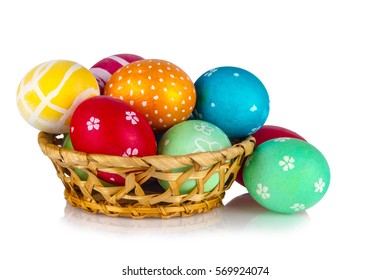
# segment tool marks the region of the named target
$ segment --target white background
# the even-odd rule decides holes
[[[268,266],[270,273],[259,279],[389,279],[389,222],[390,186],[388,177],[390,164],[389,141],[390,17],[387,1],[332,1],[245,1],[114,1],[15,1],[1,1],[0,7],[1,49],[0,55],[1,99],[1,155],[0,230],[1,279],[125,279],[130,277],[121,276],[122,268],[144,266],[150,268],[173,267],[214,269],[218,266]],[[148,58],[159,58],[173,62],[186,71],[194,81],[204,72],[214,67],[228,65],[242,67],[257,75],[267,88],[271,102],[271,111],[266,124],[280,125],[299,133],[324,153],[330,164],[332,176],[329,191],[319,203],[302,215],[288,216],[265,213],[244,196],[245,188],[235,183],[228,192],[224,202],[229,206],[186,219],[146,220],[117,219],[87,214],[67,206],[63,197],[63,187],[50,162],[41,152],[37,143],[37,131],[22,120],[17,110],[15,99],[17,86],[24,74],[37,64],[53,59],[68,59],[78,62],[88,68],[100,59],[118,53],[132,53]],[[220,279],[241,279],[237,276],[220,276]],[[216,279],[210,274],[196,279]],[[150,279],[146,276],[132,279]]]

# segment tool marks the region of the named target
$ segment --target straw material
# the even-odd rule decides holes
[[[40,132],[38,136],[38,142],[43,153],[50,158],[54,165],[58,175],[65,187],[64,197],[72,206],[80,208],[92,213],[102,213],[109,216],[121,216],[135,218],[155,217],[164,218],[179,216],[190,216],[197,213],[207,212],[222,205],[222,200],[226,190],[230,188],[245,157],[252,153],[255,145],[255,139],[251,137],[229,148],[215,152],[205,152],[180,156],[161,155],[142,157],[131,157],[127,158],[100,154],[89,154],[64,148],[61,145],[63,135],[56,135]],[[98,171],[102,171],[119,174],[125,178],[125,186],[104,186],[96,175]],[[196,181],[196,187],[189,194],[179,194],[179,187],[190,178]],[[216,173],[219,174],[219,182],[211,192],[204,192],[204,185],[210,177]],[[75,171],[76,168],[85,171],[88,175],[87,179],[82,180]],[[170,187],[165,191],[156,180],[164,180],[168,182]],[[187,171],[175,171],[180,168]]]

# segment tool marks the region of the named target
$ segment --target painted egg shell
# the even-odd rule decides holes
[[[195,85],[197,96],[197,100],[194,112],[195,117],[213,123],[222,129],[231,139],[238,138],[242,138],[250,135],[257,131],[265,122],[268,117],[269,111],[269,97],[266,89],[261,81],[253,74],[246,70],[236,67],[224,66],[226,67],[220,67],[210,70],[202,75],[196,80]]]
[[[113,73],[122,67],[132,62],[144,59],[138,55],[130,54],[117,54],[105,58],[99,61],[90,68],[90,70],[93,74],[98,82],[101,94],[105,93],[104,92],[104,87],[107,82],[110,78]]]
[[[87,181],[88,177],[89,176],[87,172],[82,169],[78,168],[74,168],[73,170],[81,180],[86,181]],[[69,134],[66,134],[63,141],[63,147],[67,149],[74,150],[74,148],[71,141],[70,136]],[[114,186],[114,185],[102,180],[100,180],[101,184],[106,187]]]
[[[304,138],[295,132],[285,128],[279,126],[271,125],[263,125],[258,131],[251,135],[256,139],[256,146],[258,146],[263,143],[267,141],[272,139],[285,137],[292,138],[300,139],[306,141]],[[244,185],[243,177],[242,174],[243,168],[240,168],[240,169],[237,175],[236,181],[242,185]]]
[[[112,96],[123,100],[135,108],[144,115],[154,130],[159,131],[164,131],[172,126],[189,118],[194,108],[196,100],[195,86],[188,75],[180,68],[174,64],[165,60],[153,59],[148,59],[131,63],[121,68],[112,75],[105,87],[105,95]]]
[[[299,139],[289,138],[277,138],[265,142],[256,147],[252,155],[248,157],[243,170],[243,175],[244,181],[249,193],[259,204],[268,209],[275,212],[286,213],[292,213],[306,210],[313,206],[321,200],[327,191],[330,183],[330,170],[327,161],[322,153],[315,147],[307,142]]]
[[[121,100],[107,96],[98,96],[89,99],[80,104],[76,109],[72,117],[71,122],[70,136],[75,150],[92,153],[121,156],[125,157],[136,156],[146,156],[156,154],[156,142],[153,131],[144,117],[135,110]],[[100,173],[99,177],[104,180],[116,184],[123,184],[124,180],[122,176],[109,173]]]
[[[53,60],[41,64],[35,67],[24,76],[19,85],[17,92],[17,106],[23,118],[31,125],[35,128],[45,132],[58,134],[69,132],[69,125],[71,116],[78,105],[83,101],[89,98],[100,94],[97,82],[92,73],[87,69],[81,65],[75,62],[66,60]]]
[[[158,154],[171,155],[183,155],[201,152],[212,151],[216,151],[230,147],[231,143],[226,134],[218,127],[208,122],[200,120],[188,120],[171,127],[161,138],[158,145]],[[219,174],[217,173],[212,175],[208,181],[204,185],[204,192],[210,192],[219,183]],[[179,194],[185,194],[191,192],[196,187],[196,183],[195,179],[190,179],[180,186]],[[158,180],[164,189],[168,189],[170,184],[166,181]],[[172,170],[175,172],[183,172],[192,167],[188,166],[177,170]]]
[[[283,137],[299,139],[306,141],[302,136],[295,132],[286,128],[278,126],[272,125],[263,125],[258,131],[251,135],[256,138],[256,146],[257,146],[269,140],[277,138],[283,138]]]

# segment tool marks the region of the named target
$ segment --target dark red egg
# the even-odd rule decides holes
[[[256,146],[260,145],[262,143],[272,139],[284,137],[300,139],[301,140],[306,141],[304,138],[295,132],[285,128],[279,126],[269,125],[264,125],[256,132],[252,135],[256,140]]]
[[[283,127],[271,125],[263,125],[261,128],[252,135],[256,140],[256,146],[257,146],[269,140],[283,137],[300,139],[301,140],[306,141],[304,138],[295,132]],[[241,168],[238,173],[237,176],[236,181],[242,185],[244,185],[242,174],[242,169],[244,168]],[[243,166],[245,163],[244,161]]]
[[[73,113],[70,124],[70,136],[75,150],[82,151],[88,153],[112,155],[126,157],[137,156],[139,157],[152,155],[156,155],[156,140],[152,129],[145,118],[139,113],[123,101],[119,99],[107,96],[97,96],[84,101],[80,104]],[[98,176],[102,179],[115,184],[123,185],[125,181],[123,177],[117,174],[99,172]]]

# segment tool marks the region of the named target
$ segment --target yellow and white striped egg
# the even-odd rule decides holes
[[[69,132],[69,127],[70,119],[76,107],[83,101],[89,98],[100,94],[98,84],[92,73],[86,68],[76,62],[65,60],[53,60],[38,65],[31,70],[24,76],[19,85],[17,92],[17,106],[23,118],[31,125],[37,129],[50,133],[65,133]]]

